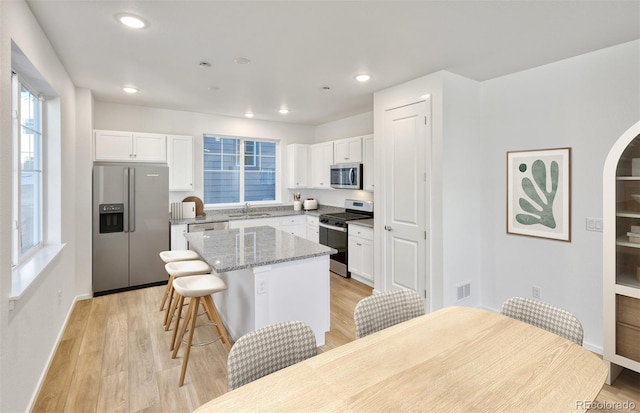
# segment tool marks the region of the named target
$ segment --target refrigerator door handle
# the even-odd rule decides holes
[[[129,210],[129,222],[130,232],[135,232],[135,228],[136,224],[135,220],[136,212],[135,198],[136,198],[135,172],[135,168],[131,166],[129,176],[130,187],[129,194],[130,199],[129,202],[130,205]]]
[[[124,204],[123,228],[123,230],[125,233],[129,232],[129,220],[128,222],[129,216],[129,168],[123,168],[123,175],[124,181],[123,185],[124,191],[124,198],[123,196]]]

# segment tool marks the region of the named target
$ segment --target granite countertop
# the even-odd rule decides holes
[[[371,218],[369,219],[365,219],[357,220],[347,221],[347,224],[352,225],[357,225],[370,228],[374,228],[374,220],[375,219]]]
[[[253,207],[249,208],[249,214],[268,214],[266,215],[239,215],[243,213],[243,208],[212,210],[205,210],[205,215],[194,218],[186,219],[169,219],[170,223],[174,225],[216,222],[225,222],[233,220],[242,220],[266,218],[274,218],[286,216],[305,215],[318,216],[327,213],[344,212],[344,208],[329,206],[325,206],[321,205],[317,210],[301,211],[294,211],[292,206],[266,207]]]
[[[191,249],[195,250],[218,273],[227,272],[266,265],[292,261],[337,253],[335,249],[304,239],[268,226],[260,226],[237,229],[185,233]]]

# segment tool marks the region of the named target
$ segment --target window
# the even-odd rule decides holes
[[[14,225],[12,261],[14,265],[20,264],[21,258],[28,255],[42,244],[43,238],[43,144],[42,99],[15,74],[12,75],[13,89],[14,139],[14,194],[13,219]]]
[[[277,152],[278,142],[272,141],[233,137],[205,135],[203,157],[204,203],[210,205],[219,205],[238,204],[248,202],[271,202],[277,200]]]

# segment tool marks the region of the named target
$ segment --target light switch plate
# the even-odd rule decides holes
[[[603,222],[602,218],[591,218],[587,217],[586,220],[586,231],[602,232],[603,230]]]

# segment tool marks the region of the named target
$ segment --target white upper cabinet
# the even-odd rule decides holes
[[[356,137],[354,138],[350,138],[334,141],[334,164],[345,163],[362,163],[362,137]]]
[[[362,144],[363,150],[363,189],[367,191],[374,191],[374,161],[373,152],[374,146],[373,135],[367,135],[362,138],[364,143]]]
[[[169,191],[189,191],[193,190],[193,137],[189,136],[169,135],[167,138],[167,159],[169,167]]]
[[[96,161],[130,161],[133,153],[133,134],[130,132],[106,131],[96,130],[94,133],[95,137],[94,146]]]
[[[291,144],[287,146],[288,178],[288,188],[308,188],[308,153],[309,145],[301,144]]]
[[[138,133],[118,131],[111,131],[97,130],[94,132],[95,138],[94,145],[96,161],[117,162],[166,162],[166,136],[160,134]]]
[[[166,135],[143,133],[133,133],[133,153],[134,161],[145,162],[166,162]]]
[[[324,143],[310,145],[309,150],[310,178],[310,186],[314,188],[321,188],[325,189],[330,188],[330,178],[331,176],[330,167],[333,163],[334,157],[334,142],[326,142]]]

